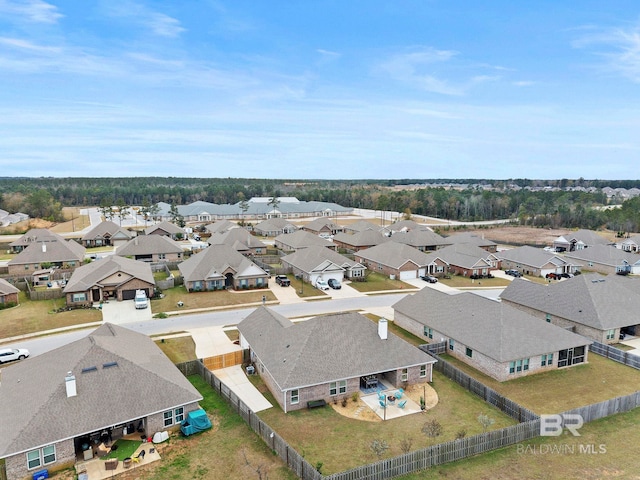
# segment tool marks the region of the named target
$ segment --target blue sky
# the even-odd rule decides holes
[[[268,0],[260,1],[0,0],[0,176],[165,176],[356,179],[441,178],[539,178],[636,179],[640,145],[640,3],[636,1],[465,1],[447,0],[341,1]]]

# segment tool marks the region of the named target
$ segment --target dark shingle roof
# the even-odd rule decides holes
[[[218,279],[224,279],[224,272],[229,268],[235,272],[234,276],[238,279],[248,277],[268,277],[267,273],[265,272],[239,252],[235,250],[233,246],[225,244],[212,245],[178,265],[179,270],[186,281],[200,281]]]
[[[408,295],[393,306],[394,310],[407,316],[501,363],[592,343],[590,340],[539,319],[516,308],[469,292],[452,295],[430,288],[426,288],[414,294]]]
[[[310,272],[322,265],[332,263],[346,269],[358,264],[356,262],[328,248],[320,246],[311,246],[282,257],[281,260],[283,263],[287,263],[305,272]]]
[[[432,263],[435,257],[422,252],[411,246],[390,241],[367,249],[358,251],[356,256],[372,262],[379,263],[383,265],[398,269],[408,262],[413,262],[416,266],[420,267],[428,265]]]
[[[358,313],[341,313],[321,316],[295,324],[268,308],[260,307],[238,324],[238,329],[273,377],[281,390],[297,388],[398,369],[404,367],[434,363],[434,358],[389,332],[386,341],[379,338],[376,324]]]
[[[112,324],[104,324],[89,335],[72,343],[41,355],[35,356],[2,370],[2,381],[0,385],[0,423],[2,430],[0,437],[0,458],[78,436],[200,400],[202,396],[147,336]],[[72,372],[76,379],[77,395],[69,398],[66,393],[65,378],[67,372]],[[83,373],[82,370],[93,366],[97,369]]]
[[[133,238],[123,245],[117,248],[116,255],[123,256],[150,255],[151,254],[183,253],[183,249],[179,244],[167,236],[151,234],[152,235],[143,235]]]
[[[616,275],[602,276],[598,274],[584,274],[552,284],[543,285],[516,278],[501,294],[501,298],[533,309],[601,330],[607,330],[637,324],[637,315],[640,310],[640,280],[633,278]]]
[[[114,275],[121,274],[121,279],[117,283],[123,283],[129,281],[133,278],[139,279],[151,285],[155,283],[150,265],[146,263],[127,258],[114,255],[110,255],[104,258],[82,266],[75,270],[64,289],[64,293],[84,292],[108,279],[112,282],[114,281]]]

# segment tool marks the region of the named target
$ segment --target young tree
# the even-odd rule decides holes
[[[477,418],[480,424],[482,425],[483,429],[483,433],[486,432],[489,427],[495,423],[495,420],[488,415],[486,414],[480,414]]]
[[[107,220],[111,221],[114,216],[113,203],[113,199],[110,197],[104,197],[100,203],[99,211]]]
[[[390,447],[387,442],[383,439],[375,439],[371,442],[370,447],[371,449],[378,458],[381,458],[384,454]]]
[[[431,438],[434,438],[441,435],[443,431],[443,427],[438,420],[434,418],[424,424],[421,431]]]
[[[244,226],[244,216],[248,210],[249,208],[249,203],[244,196],[244,195],[241,191],[238,195],[239,200],[240,199],[239,203],[239,207],[242,213],[241,214],[240,224]]]
[[[118,211],[117,215],[119,219],[120,226],[122,226],[122,221],[130,212],[130,208],[126,203],[122,197],[119,197],[116,203],[116,206]]]

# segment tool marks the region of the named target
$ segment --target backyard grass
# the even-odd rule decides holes
[[[588,358],[590,363],[528,376],[501,383],[481,373],[462,362],[448,355],[442,357],[473,377],[507,397],[538,414],[560,413],[578,407],[633,393],[638,390],[640,383],[640,371],[612,361],[590,352]]]
[[[19,306],[6,309],[0,311],[0,339],[39,332],[51,329],[102,321],[102,315],[100,311],[92,309],[79,309],[57,313],[50,313],[53,311],[64,306],[65,302],[64,298],[58,299],[35,301],[29,300],[25,292],[19,292]]]
[[[609,478],[624,479],[638,478],[638,456],[630,452],[629,446],[640,444],[640,407],[629,412],[615,415],[586,424],[579,429],[580,437],[568,435],[560,437],[540,437],[526,442],[460,461],[435,467],[416,473],[399,477],[398,480],[428,480],[445,479],[468,480],[485,479],[500,480],[523,479],[559,479],[576,480]],[[600,452],[601,445],[605,448],[606,453],[585,453],[579,449],[590,445],[594,446],[596,452]]]
[[[496,429],[515,424],[516,422],[455,383],[435,371],[432,386],[439,395],[439,403],[425,413],[419,413],[381,422],[370,422],[344,417],[329,407],[297,411],[284,414],[257,376],[251,378],[275,407],[257,414],[313,465],[323,462],[322,474],[331,474],[376,461],[376,457],[369,446],[374,439],[384,439],[390,447],[382,458],[388,458],[402,454],[401,441],[410,438],[413,450],[454,439],[462,429],[468,436],[483,432],[482,427],[477,418],[479,414],[487,414],[496,421],[491,428]],[[421,430],[424,424],[435,418],[443,427],[442,435],[434,439],[426,436]]]
[[[124,480],[143,478],[147,480],[200,480],[211,479],[244,480],[249,478],[261,478],[272,480],[293,480],[297,478],[232,409],[215,391],[198,376],[193,376],[188,378],[204,397],[200,404],[207,412],[212,422],[213,429],[188,437],[173,435],[167,443],[157,445],[162,461],[151,463],[136,471],[128,472],[118,477]],[[255,471],[259,468],[262,473],[261,477]]]
[[[185,336],[169,338],[159,340],[155,340],[155,342],[158,346],[173,363],[176,364],[186,362],[192,360],[197,359],[195,347],[195,343],[190,335],[185,335]]]
[[[212,292],[198,292],[188,293],[183,285],[162,291],[164,298],[160,299],[151,299],[151,305],[152,309],[156,314],[160,312],[229,306],[230,307],[250,303],[261,303],[264,295],[267,301],[272,301],[277,300],[274,294],[268,289],[262,289],[242,291],[224,290]],[[177,307],[177,302],[183,302],[183,307]]]
[[[366,278],[366,281],[362,282],[354,281],[350,283],[350,286],[360,292],[364,293],[388,290],[415,289],[413,286],[397,279],[392,280],[388,277],[378,273],[369,273]]]

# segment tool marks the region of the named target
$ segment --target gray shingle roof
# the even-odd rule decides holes
[[[339,242],[356,247],[369,247],[378,245],[390,241],[390,238],[379,231],[379,230],[365,229],[354,234],[344,233],[339,233],[334,236],[334,242]]]
[[[28,231],[17,240],[8,244],[11,246],[27,246],[35,242],[52,241],[65,241],[64,237],[47,229],[31,229]]]
[[[471,244],[463,243],[456,243],[433,252],[431,255],[439,258],[449,265],[453,265],[465,268],[487,268],[492,266],[488,258],[496,256],[481,248]]]
[[[389,237],[392,241],[409,245],[415,247],[429,247],[431,248],[445,246],[451,244],[450,241],[430,230],[409,230],[405,232],[395,232]]]
[[[330,218],[322,217],[317,218],[306,224],[302,227],[307,231],[316,232],[320,231],[323,227],[327,227],[332,230],[342,230],[342,227],[333,222]]]
[[[201,400],[202,396],[147,336],[115,325],[105,324],[86,337],[44,354],[30,358],[2,370],[2,381],[0,385],[0,423],[2,430],[0,437],[0,458],[126,422],[175,407]],[[67,372],[72,372],[76,377],[77,396],[68,398],[66,393],[65,379]],[[94,366],[96,370],[82,373],[82,370]],[[115,366],[105,367],[109,362],[117,362]]]
[[[144,231],[146,235],[151,235],[155,232],[166,232],[168,235],[185,234],[185,231],[181,228],[172,223],[167,221],[164,221],[157,224],[147,227]]]
[[[122,274],[120,284],[129,281],[133,277],[153,285],[155,282],[151,268],[149,264],[131,259],[114,255],[109,256],[82,266],[75,270],[64,289],[64,293],[85,292],[108,279],[113,282],[114,275]]]
[[[307,231],[299,230],[292,233],[282,234],[275,237],[275,242],[279,242],[283,245],[287,246],[293,249],[303,248],[314,245],[329,247],[334,247],[333,243]]]
[[[17,288],[6,280],[2,278],[0,278],[0,295],[5,295],[19,292],[19,289]]]
[[[293,224],[289,220],[282,218],[271,218],[266,220],[265,220],[258,223],[254,226],[254,230],[261,232],[275,232],[279,231],[281,234],[286,229],[294,231],[299,228]]]
[[[566,265],[570,263],[558,255],[544,251],[543,249],[529,246],[524,246],[516,248],[501,251],[496,253],[499,258],[526,265],[537,268],[542,268],[550,264],[558,266]]]
[[[596,232],[591,230],[581,229],[574,232],[567,233],[567,234],[562,236],[566,240],[570,242],[580,242],[589,247],[597,245],[607,245],[611,243],[611,242]],[[562,237],[560,237],[556,240],[558,240]]]
[[[97,238],[104,238],[106,234],[110,237],[117,236],[121,238],[132,238],[132,234],[129,232],[123,229],[115,223],[111,221],[103,221],[99,223],[82,237],[82,241],[91,240]]]
[[[228,245],[241,244],[236,246],[236,250],[241,251],[258,248],[266,248],[266,245],[260,239],[253,235],[249,231],[242,227],[236,226],[237,227],[221,232],[212,234],[208,241],[210,245],[226,244]]]
[[[56,262],[83,262],[85,251],[85,247],[72,240],[61,240],[51,237],[47,240],[42,240],[43,237],[35,243],[31,243],[7,264],[12,265],[17,265]]]
[[[389,332],[387,340],[383,340],[378,336],[376,324],[359,314],[351,312],[320,316],[294,325],[288,319],[265,307],[260,307],[238,324],[238,329],[273,377],[281,390],[309,386],[412,366],[435,363],[434,358]]]
[[[584,337],[574,334],[526,313],[514,307],[468,292],[452,295],[430,288],[425,288],[415,294],[409,295],[393,305],[394,310],[407,316],[501,363],[592,343]]]
[[[366,220],[360,220],[353,223],[345,225],[344,228],[345,230],[354,231],[358,231],[371,230],[378,231],[382,230],[380,226]]]
[[[615,274],[604,277],[598,274],[585,274],[548,285],[543,285],[516,278],[501,294],[501,298],[546,313],[601,330],[607,330],[637,324],[637,316],[640,311],[640,279],[620,276]]]
[[[117,248],[115,254],[121,256],[131,256],[157,254],[182,253],[183,249],[179,244],[167,236],[161,235],[155,235],[142,235],[132,239],[123,245]]]
[[[486,239],[479,235],[472,232],[462,232],[445,237],[449,242],[453,244],[457,244],[461,243],[470,244],[480,247],[488,247],[497,246],[497,244],[490,240]]]
[[[225,278],[223,272],[229,268],[235,272],[234,276],[238,279],[248,277],[260,277],[267,278],[268,274],[244,256],[235,250],[233,246],[224,244],[210,246],[178,265],[179,270],[186,281],[220,280]]]
[[[305,272],[310,272],[316,270],[321,266],[330,262],[342,268],[346,269],[356,265],[356,262],[328,248],[320,246],[311,246],[282,257],[281,261],[299,269]]]
[[[222,220],[206,225],[205,229],[211,233],[219,233],[224,232],[232,228],[238,227],[237,223],[226,220]]]
[[[435,257],[422,252],[413,247],[407,245],[390,241],[367,249],[358,251],[355,257],[362,258],[371,262],[379,263],[396,269],[400,268],[408,262],[413,262],[416,266],[421,267],[431,264]]]
[[[635,265],[640,262],[640,255],[631,252],[627,252],[609,245],[596,245],[580,250],[571,251],[564,254],[566,258],[580,261],[582,263],[592,262],[610,266]]]

